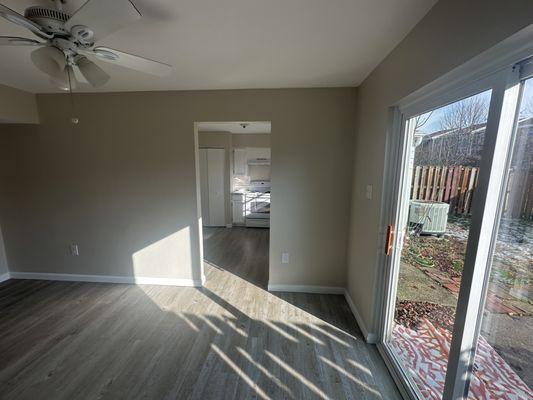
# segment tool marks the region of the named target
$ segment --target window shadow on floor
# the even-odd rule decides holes
[[[284,292],[269,292],[273,295],[312,315],[317,318],[340,329],[353,336],[363,340],[363,336],[351,311],[343,295],[332,295],[300,293]]]
[[[0,389],[5,399],[32,398],[51,398],[64,399],[85,398],[230,399],[396,399],[400,398],[375,348],[356,337],[261,289],[223,271],[210,269],[212,281],[204,288],[189,288],[168,286],[29,281],[12,281],[0,287],[0,299],[5,299],[2,317],[3,334],[0,340]],[[336,313],[343,313],[339,296],[332,296],[331,305],[324,298],[324,304]],[[312,296],[326,297],[330,296],[293,294],[311,307],[323,304],[313,302]]]

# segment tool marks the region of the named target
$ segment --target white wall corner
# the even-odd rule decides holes
[[[296,292],[301,293],[324,294],[344,294],[344,288],[340,287],[321,286],[309,285],[296,285],[276,284],[272,284],[268,283],[268,291],[275,292]]]
[[[2,231],[1,226],[0,228],[0,275],[3,276],[7,273],[8,275],[10,270],[9,268],[6,251],[5,249]]]
[[[344,289],[344,295],[349,306],[354,316],[366,342],[372,344],[376,344],[378,341],[378,335],[373,332],[369,332],[369,331],[363,319],[357,309],[354,302],[353,302],[347,289]]]
[[[41,280],[62,281],[85,282],[108,283],[130,284],[147,285],[161,285],[170,286],[193,287],[201,287],[203,284],[203,280],[184,279],[176,278],[145,277],[125,276],[95,275],[66,274],[46,273],[18,272],[11,272],[8,274],[10,279],[22,279]]]
[[[5,273],[0,275],[0,283],[8,280],[11,278],[9,272]]]

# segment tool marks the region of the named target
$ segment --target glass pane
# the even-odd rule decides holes
[[[478,340],[472,381],[469,398],[526,399],[533,399],[533,300],[532,291],[533,269],[533,80],[525,81],[523,100],[521,104],[515,144],[508,174],[508,180],[501,219],[492,262],[480,336]]]
[[[394,323],[390,345],[405,371],[425,399],[441,399],[443,391],[457,301],[470,226],[470,212],[476,199],[476,190],[491,93],[487,91],[413,118],[408,121],[414,132],[413,143],[409,160],[410,184],[404,222],[405,237],[401,254]]]

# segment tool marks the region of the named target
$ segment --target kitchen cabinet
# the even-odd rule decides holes
[[[241,149],[237,148],[235,150],[234,148],[233,163],[234,161],[233,171],[234,175],[246,175],[247,173],[247,150],[243,148]]]
[[[232,216],[233,214],[232,220],[233,224],[238,225],[243,225],[245,222],[245,195],[242,193],[232,193]]]

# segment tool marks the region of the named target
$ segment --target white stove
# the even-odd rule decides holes
[[[250,227],[263,227],[268,228],[270,225],[270,181],[251,181],[248,190],[245,194],[245,226]]]

